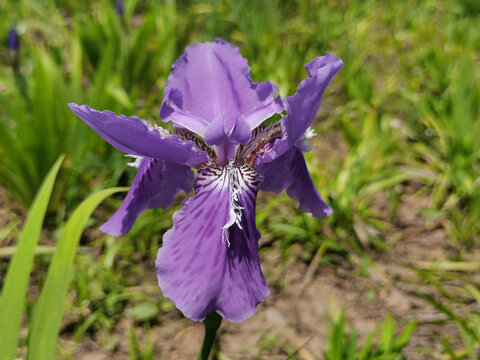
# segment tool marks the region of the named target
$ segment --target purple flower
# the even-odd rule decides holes
[[[255,224],[255,207],[257,192],[261,190],[279,193],[286,189],[288,195],[299,202],[300,209],[317,217],[326,217],[332,212],[317,191],[308,172],[302,151],[303,137],[315,117],[326,88],[344,63],[332,54],[316,58],[306,66],[309,77],[301,82],[295,95],[286,98],[283,105],[275,85],[269,82],[257,83],[250,79],[248,64],[235,46],[218,39],[213,42],[192,45],[187,48],[184,55],[176,61],[167,82],[160,114],[163,121],[172,122],[176,130],[172,133],[137,118],[92,109],[84,105],[68,104],[72,110],[103,138],[118,149],[137,158],[138,173],[120,209],[101,227],[103,231],[113,235],[126,233],[140,214],[146,209],[171,206],[176,194],[183,190],[188,193],[194,188],[195,194],[183,202],[181,210],[173,215],[173,228],[163,236],[163,246],[159,249],[156,264],[159,285],[164,295],[172,300],[185,316],[197,321],[203,320],[209,312],[216,311],[226,319],[235,322],[241,322],[255,313],[257,305],[268,296],[269,291],[260,267],[258,252],[259,232]],[[288,112],[280,121],[267,126],[261,124],[269,117],[284,110]],[[196,169],[198,176],[194,177],[191,167]]]
[[[124,4],[123,0],[116,0],[115,5],[116,12],[120,15],[123,15],[124,13]]]
[[[15,28],[14,27],[10,27],[7,38],[7,48],[12,51],[18,51],[20,46],[20,40],[17,32]]]

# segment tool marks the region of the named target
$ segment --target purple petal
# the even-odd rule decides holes
[[[252,130],[259,126],[261,124],[267,119],[276,113],[281,113],[283,109],[283,103],[279,95],[274,101],[263,106],[259,107],[247,116],[246,121],[249,125]]]
[[[218,38],[214,42],[210,42],[192,45],[187,48],[183,56],[178,59],[173,66],[173,70],[168,79],[164,95],[165,102],[162,106],[160,117],[165,121],[171,121],[194,132],[203,137],[208,133],[209,137],[208,145],[219,145],[227,138],[235,143],[245,142],[245,132],[243,128],[238,131],[234,129],[241,126],[240,121],[246,121],[250,131],[273,114],[284,110],[280,97],[276,97],[276,89],[270,82],[256,83],[251,81],[247,61],[242,57],[238,48]],[[208,129],[211,125],[215,129]]]
[[[309,78],[303,80],[298,87],[295,95],[285,98],[285,106],[288,114],[282,120],[282,124],[285,132],[283,137],[274,143],[271,153],[259,159],[260,162],[268,162],[280,156],[297,143],[315,119],[317,113],[321,103],[323,95],[327,87],[343,65],[343,61],[332,54],[328,53],[326,56],[318,57],[311,62],[305,65]]]
[[[249,141],[251,137],[251,130],[249,125],[242,115],[231,121],[226,121],[223,114],[211,122],[205,134],[204,139],[207,144],[224,144],[228,141],[231,143],[245,143]]]
[[[182,165],[151,158],[143,158],[138,169],[136,176],[130,189],[120,208],[115,213],[100,229],[104,232],[116,236],[124,234],[130,230],[138,216],[145,210],[155,208],[168,208],[173,204],[175,196],[182,190],[188,194],[193,188],[194,180],[193,173],[189,167]]]
[[[255,191],[245,191],[240,194],[238,204],[243,208],[242,212],[241,229],[234,224],[230,229],[229,239],[231,246],[227,248],[227,264],[223,280],[223,289],[217,300],[218,307],[216,311],[229,321],[240,322],[253,315],[256,311],[256,306],[269,295],[269,290],[261,270],[258,252],[258,241],[261,235],[255,225],[255,208],[257,185],[255,185]],[[254,180],[259,182],[257,173],[249,178],[244,172],[242,176],[252,188]]]
[[[163,236],[163,247],[159,249],[156,264],[159,285],[164,295],[174,301],[177,307],[186,316],[196,321],[203,320],[209,312],[216,311],[229,321],[237,322],[242,321],[255,313],[256,306],[270,293],[261,270],[258,255],[258,240],[261,236],[255,226],[255,207],[256,195],[261,178],[251,169],[246,166],[237,169],[219,167],[212,165],[199,170],[195,196],[186,200],[180,211],[173,215],[174,227]]]
[[[286,189],[288,196],[299,202],[299,208],[304,212],[312,213],[313,216],[325,218],[331,214],[332,210],[325,202],[314,185],[307,168],[302,152],[295,146],[271,162],[261,164],[256,170],[265,178],[261,185],[261,190],[279,193]]]
[[[68,107],[101,137],[119,150],[129,154],[160,159],[167,161],[193,166],[199,164],[208,160],[208,156],[203,152],[196,149],[191,141],[182,142],[177,137],[170,134],[165,130],[160,128],[154,128],[145,121],[135,116],[129,117],[122,115],[117,115],[110,111],[97,111],[85,105],[79,105],[72,103],[68,104]]]
[[[160,112],[160,118],[165,120],[166,119],[197,134],[204,134],[206,131],[209,124],[207,121],[193,115],[186,111],[179,109],[175,110],[172,106],[171,108],[167,103],[163,103]]]

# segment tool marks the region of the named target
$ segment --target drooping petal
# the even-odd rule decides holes
[[[175,196],[182,190],[188,194],[193,188],[194,182],[194,178],[192,170],[187,166],[164,161],[152,158],[142,158],[137,173],[132,185],[129,190],[125,199],[120,207],[115,213],[100,229],[104,232],[116,236],[124,234],[130,230],[138,216],[145,210],[155,208],[168,208],[173,204]]]
[[[199,170],[195,196],[186,200],[179,212],[175,213],[173,218],[174,226],[163,236],[163,246],[159,249],[156,264],[159,285],[164,295],[174,301],[178,309],[186,316],[196,321],[203,320],[209,312],[216,311],[229,321],[240,322],[255,313],[257,305],[268,295],[269,291],[260,268],[258,253],[258,240],[260,235],[255,226],[255,203],[257,190],[261,180],[253,170],[246,166],[240,167],[221,167],[211,165]]]
[[[183,142],[163,129],[154,127],[150,125],[144,120],[140,119],[136,116],[128,117],[124,115],[117,115],[110,111],[97,111],[85,105],[79,105],[72,103],[68,104],[68,107],[101,137],[119,150],[129,154],[160,159],[167,161],[193,166],[207,161],[208,157],[203,151],[199,151],[190,140]]]
[[[282,155],[271,162],[261,164],[255,169],[265,178],[261,185],[261,190],[279,193],[286,189],[287,193],[289,197],[299,202],[299,209],[305,212],[312,213],[313,216],[325,218],[331,214],[332,210],[325,202],[314,185],[307,168],[303,154],[295,145]]]
[[[241,55],[239,49],[231,44],[220,39],[216,41],[192,45],[186,48],[184,55],[177,60],[173,66],[173,70],[168,79],[164,95],[164,102],[160,114],[161,118],[165,121],[169,121],[195,132],[205,138],[209,145],[218,145],[224,142],[226,138],[235,143],[246,142],[244,129],[235,132],[235,128],[240,126],[242,121],[247,123],[250,131],[270,116],[283,110],[281,99],[276,94],[276,87],[268,82],[260,83],[252,82],[249,75],[250,69],[246,60]],[[209,130],[210,125],[215,128]],[[208,139],[204,136],[208,133]]]
[[[297,144],[314,120],[321,103],[324,92],[330,83],[343,65],[343,61],[332,54],[328,53],[326,56],[318,57],[311,62],[305,65],[309,78],[303,80],[299,85],[295,94],[285,99],[285,107],[287,111],[287,115],[282,118],[282,125],[284,129],[284,136],[273,144],[272,150],[267,154],[259,159],[259,162],[266,162],[271,161],[280,156]]]
[[[229,239],[230,245],[227,249],[227,262],[223,282],[222,290],[217,300],[217,312],[227,319],[234,322],[240,322],[255,314],[257,305],[269,295],[269,290],[261,270],[258,251],[258,241],[261,235],[255,225],[255,205],[258,186],[253,184],[258,181],[258,175],[249,170],[250,176],[246,171],[242,172],[242,186],[245,190],[238,195],[238,204],[242,209],[241,228],[235,225],[230,228]],[[247,185],[250,190],[246,190]]]

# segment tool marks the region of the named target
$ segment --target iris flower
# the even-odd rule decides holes
[[[173,215],[173,228],[166,232],[156,260],[156,270],[161,290],[185,316],[197,321],[203,320],[208,313],[215,311],[228,321],[239,322],[255,314],[257,305],[270,294],[260,266],[258,251],[259,232],[255,223],[255,207],[258,190],[280,193],[285,190],[290,197],[298,202],[301,210],[322,218],[330,215],[332,211],[319,194],[309,174],[302,151],[303,137],[316,116],[324,91],[344,63],[331,53],[316,58],[305,66],[308,74],[298,87],[296,94],[282,101],[275,85],[269,82],[253,82],[250,77],[248,64],[235,46],[220,39],[214,41],[189,46],[173,66],[167,82],[160,114],[162,120],[173,124],[175,130],[171,132],[133,116],[117,115],[110,111],[97,111],[85,105],[69,104],[71,110],[104,139],[119,150],[136,157],[137,175],[120,208],[100,229],[115,236],[128,232],[137,217],[145,210],[153,208],[167,208],[172,205],[176,195],[183,190],[188,194],[194,188],[195,194],[184,201],[180,210]],[[264,126],[264,121],[275,114],[285,114],[280,121]]]
[[[15,28],[16,27],[10,27],[7,38],[7,48],[11,51],[18,51],[20,47],[20,40],[17,32]]]
[[[123,15],[124,13],[124,4],[123,0],[117,0],[115,3],[115,8],[116,12],[120,15]]]

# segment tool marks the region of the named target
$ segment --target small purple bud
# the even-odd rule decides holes
[[[115,8],[117,12],[119,15],[123,15],[124,13],[124,2],[121,0],[117,0],[115,3]]]
[[[14,27],[10,27],[10,29],[8,33],[7,44],[7,48],[10,50],[14,51],[18,51],[20,46],[20,40],[17,32],[15,28]]]

